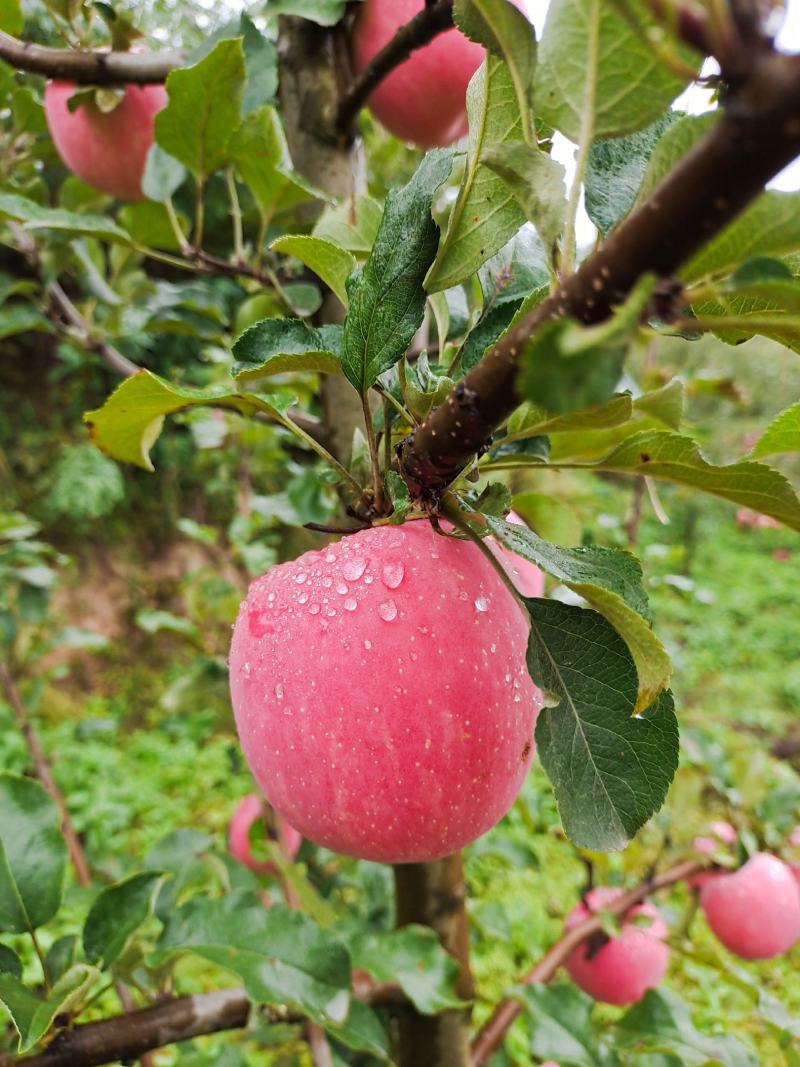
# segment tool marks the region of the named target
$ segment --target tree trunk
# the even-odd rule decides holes
[[[365,189],[365,166],[358,142],[348,143],[333,133],[338,102],[351,79],[346,34],[342,25],[328,31],[300,18],[281,17],[279,38],[280,92],[283,118],[294,167],[318,188],[340,200],[354,197]],[[457,855],[434,863],[397,866],[395,872],[397,926],[415,922],[433,927],[444,946],[461,964],[459,994],[468,1000],[472,995],[472,981],[469,966],[469,942],[462,859]],[[425,1017],[405,1007],[398,1016],[398,1067],[466,1067],[470,1063],[468,1013],[455,1011]],[[323,417],[329,431],[332,451],[346,461],[355,428],[364,425],[359,396],[343,378],[322,374],[321,394]],[[327,322],[341,313],[331,297],[322,310]]]
[[[412,923],[424,924],[435,930],[443,946],[460,963],[461,971],[457,987],[458,995],[467,1000],[472,998],[474,990],[469,964],[469,928],[465,904],[466,894],[462,856],[458,853],[442,860],[421,864],[398,865],[394,869],[396,900],[396,925],[400,927]],[[468,1011],[449,1011],[433,1016],[421,1016],[409,1007],[398,1014],[398,1063],[403,1067],[468,1067],[470,1060]]]

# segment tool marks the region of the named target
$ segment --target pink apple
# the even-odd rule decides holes
[[[693,842],[693,850],[701,855],[712,855],[725,845],[734,846],[739,838],[736,829],[728,822],[721,820],[712,820],[708,827],[714,836],[707,835],[696,837]],[[705,883],[719,876],[723,872],[708,870],[699,873],[686,880],[689,887],[699,892]]]
[[[485,51],[454,28],[438,35],[428,44],[416,50],[383,80],[369,98],[369,107],[384,126],[397,137],[425,148],[450,144],[467,134],[466,91],[470,79],[484,59]],[[365,0],[360,6],[352,37],[354,64],[357,72],[361,72],[374,57],[395,35],[400,27],[409,21],[425,7],[425,0]],[[523,0],[514,0],[516,6],[523,8]]]
[[[597,1000],[619,1005],[629,1004],[640,1000],[647,990],[656,987],[663,978],[668,962],[669,950],[664,940],[667,935],[667,928],[657,908],[648,901],[631,908],[624,918],[621,933],[598,947],[593,946],[591,939],[577,948],[567,962],[567,969],[572,979],[579,987]],[[620,896],[624,890],[607,887],[591,890],[583,901],[571,911],[565,922],[565,929],[572,929],[589,916],[605,908]],[[650,921],[648,926],[634,925],[632,921],[641,915]]]
[[[800,891],[790,868],[778,858],[766,853],[756,853],[737,872],[720,875],[702,886],[700,899],[709,927],[722,944],[732,952],[746,959],[765,959],[787,952],[800,937]]]
[[[109,113],[103,113],[92,99],[85,100],[71,113],[67,102],[80,87],[68,82],[51,81],[46,84],[44,99],[45,113],[51,136],[64,163],[75,175],[101,191],[123,200],[136,200],[142,197],[141,183],[147,156],[154,139],[154,116],[167,103],[167,93],[162,85],[128,85],[120,103]]]
[[[266,874],[276,874],[275,864],[268,860],[259,860],[254,856],[250,840],[250,828],[260,819],[264,817],[264,800],[255,794],[248,794],[240,801],[235,810],[230,822],[228,842],[231,855],[245,866],[257,873]],[[282,819],[278,818],[276,822],[276,832],[281,850],[288,860],[294,860],[302,843],[302,836]]]
[[[544,574],[537,566],[497,542],[494,537],[488,537],[487,542],[520,594],[527,598],[543,597],[544,593]],[[512,510],[506,516],[506,521],[512,524],[523,526],[527,526],[524,520]]]
[[[269,801],[304,837],[338,852],[390,863],[422,862],[446,856],[481,836],[505,814],[520,789],[532,756],[534,720],[542,701],[525,667],[528,622],[493,568],[474,544],[437,534],[426,520],[365,530],[291,562],[276,566],[252,584],[235,625],[230,657],[231,694],[238,729],[246,760]]]

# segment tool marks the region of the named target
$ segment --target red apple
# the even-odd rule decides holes
[[[68,101],[80,87],[68,82],[50,81],[45,87],[44,104],[47,123],[57,150],[66,166],[78,177],[101,191],[123,200],[136,200],[142,197],[141,183],[147,156],[154,139],[154,116],[167,103],[167,93],[162,85],[128,85],[120,102],[111,112],[103,113],[92,98],[82,101],[74,111],[69,110]]]
[[[597,1000],[619,1005],[634,1003],[642,998],[648,989],[656,987],[662,979],[667,968],[669,950],[664,940],[667,935],[667,928],[657,908],[648,901],[631,908],[625,915],[621,932],[598,947],[591,939],[577,948],[567,962],[567,969],[573,981],[583,990]],[[620,896],[624,890],[606,887],[590,891],[584,900],[571,911],[565,922],[565,929],[571,929],[591,915],[605,908]],[[634,925],[632,921],[640,915],[650,920],[647,926]]]
[[[268,860],[259,860],[254,856],[250,841],[250,831],[255,822],[264,816],[264,800],[255,794],[248,794],[239,802],[230,821],[228,842],[231,855],[242,864],[257,873],[266,874],[276,874],[275,864]],[[282,819],[278,818],[276,822],[276,831],[281,850],[288,860],[294,860],[302,843],[302,836]]]
[[[481,836],[505,814],[519,791],[532,757],[534,719],[542,702],[524,663],[529,624],[497,574],[475,544],[437,534],[426,520],[365,530],[292,562],[278,565],[252,584],[235,625],[230,657],[231,697],[244,754],[267,800],[306,838],[331,849],[362,858],[394,863],[421,862],[446,856]]]
[[[800,937],[800,891],[790,868],[778,858],[766,853],[756,853],[736,872],[717,876],[702,887],[700,899],[709,927],[722,944],[732,952],[746,959],[767,959],[788,951]]]
[[[454,28],[438,35],[429,44],[413,51],[409,58],[383,80],[369,98],[369,108],[385,127],[396,136],[424,148],[450,144],[467,134],[466,90],[470,80],[485,56],[485,50]],[[363,0],[351,37],[356,71],[361,72],[402,27],[424,8],[425,0]],[[523,8],[523,0],[514,0],[516,6]]]

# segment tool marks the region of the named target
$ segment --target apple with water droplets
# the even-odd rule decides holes
[[[265,808],[263,799],[252,792],[241,799],[238,804],[230,821],[228,833],[228,844],[231,855],[240,863],[257,873],[264,874],[277,874],[275,863],[269,860],[259,860],[253,853],[250,837],[251,828],[259,820],[264,820]],[[275,820],[274,830],[282,853],[289,861],[294,860],[302,843],[302,836],[279,816]]]
[[[587,940],[574,951],[567,962],[567,969],[574,983],[596,1000],[618,1005],[625,1005],[639,1001],[647,991],[660,983],[667,969],[669,950],[664,940],[669,932],[657,908],[648,901],[631,907],[623,918],[621,931],[618,936],[608,938],[603,933]],[[602,887],[590,891],[582,902],[572,910],[565,921],[565,929],[572,929],[591,915],[606,908],[620,897],[623,890],[610,887]],[[646,919],[646,925],[639,925],[634,921],[640,918]]]
[[[429,43],[413,51],[407,60],[397,66],[379,84],[369,97],[368,106],[383,125],[397,137],[424,148],[448,145],[467,134],[466,91],[470,80],[486,55],[482,46],[470,40],[454,27],[439,34]],[[425,0],[365,0],[360,5],[352,36],[352,47],[355,70],[360,73],[395,36],[400,28],[425,9]],[[513,0],[516,6],[523,10],[523,0]]]
[[[44,107],[48,128],[59,155],[69,170],[83,181],[105,193],[123,200],[137,200],[143,198],[141,183],[149,150],[154,140],[154,116],[167,104],[167,93],[163,85],[127,85],[121,100],[111,111],[103,112],[91,96],[82,100],[74,110],[69,110],[69,100],[81,88],[73,83],[50,80],[45,87]]]
[[[533,730],[541,699],[528,674],[525,659],[529,623],[495,569],[473,543],[437,533],[426,520],[372,528],[273,568],[252,584],[235,623],[230,656],[231,698],[243,751],[258,784],[273,807],[307,839],[338,852],[387,863],[425,862],[451,854],[487,832],[511,807],[527,772],[533,749]]]
[[[732,952],[745,959],[767,959],[787,952],[800,937],[800,890],[789,866],[777,857],[761,852],[753,855],[739,870],[729,874],[721,874],[702,886],[700,902],[711,930],[722,944]]]

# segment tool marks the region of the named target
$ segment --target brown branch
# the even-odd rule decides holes
[[[44,1051],[24,1056],[0,1053],[0,1067],[100,1067],[105,1064],[136,1059],[150,1051],[193,1038],[223,1031],[241,1029],[248,1024],[253,1006],[242,988],[232,988],[167,1000],[153,1006],[117,1016],[60,1030]],[[360,971],[357,979],[354,975],[353,994],[359,1000],[368,1004],[390,1006],[406,1002],[398,986],[374,982]],[[284,1006],[268,1005],[256,1009],[261,1017],[268,1023],[305,1023],[307,1017]]]
[[[603,930],[603,917],[599,914],[591,916],[565,933],[520,981],[520,985],[545,984],[551,981],[560,967],[584,941]],[[485,1067],[491,1057],[500,1047],[508,1030],[523,1010],[523,1005],[517,1000],[509,999],[500,1003],[475,1037],[472,1047],[472,1067]],[[638,886],[621,895],[618,899],[604,906],[604,911],[619,916],[654,893],[680,882],[703,870],[706,865],[702,860],[690,859],[682,862],[658,875],[644,881]]]
[[[396,925],[400,927],[412,923],[424,924],[434,930],[443,946],[460,965],[460,972],[456,987],[457,994],[465,1000],[471,1000],[475,994],[469,963],[469,926],[466,908],[466,891],[462,855],[458,853],[438,861],[394,866],[396,909]],[[397,1017],[398,1050],[397,1059],[399,1067],[413,1067],[436,1063],[437,1067],[466,1067],[470,1060],[469,1046],[468,1013],[463,1010],[450,1010],[431,1016],[419,1014],[412,1006],[407,1006]]]
[[[51,316],[57,327],[65,325],[77,333],[80,341],[86,348],[93,352],[116,374],[123,377],[130,377],[137,373],[141,368],[129,360],[112,345],[105,341],[93,336],[86,321],[58,282],[54,281],[47,285],[46,292],[61,321]]]
[[[435,36],[453,27],[453,0],[438,0],[426,6],[412,19],[402,27],[389,42],[362,71],[342,98],[336,114],[336,130],[341,134],[347,134],[357,114],[383,79],[407,59],[413,51],[428,44]]]
[[[31,723],[12,674],[5,663],[0,662],[0,682],[17,724],[24,739],[33,763],[36,776],[55,804],[59,812],[62,832],[78,884],[82,886],[89,886],[92,880],[91,871],[83,847],[71,822],[65,800],[56,782],[49,762],[38,736]]]
[[[17,69],[41,74],[51,78],[68,80],[79,84],[100,85],[148,84],[163,83],[169,73],[183,63],[183,56],[177,52],[150,53],[146,52],[100,51],[54,48],[22,41],[0,30],[0,60]]]
[[[652,193],[556,291],[504,336],[400,448],[400,468],[414,495],[429,499],[447,486],[482,448],[519,403],[515,387],[521,356],[531,335],[547,320],[568,314],[589,325],[603,320],[622,302],[642,275],[649,272],[667,278],[735,218],[761,192],[768,181],[800,153],[800,57],[755,52],[748,78],[730,94],[722,117]]]

